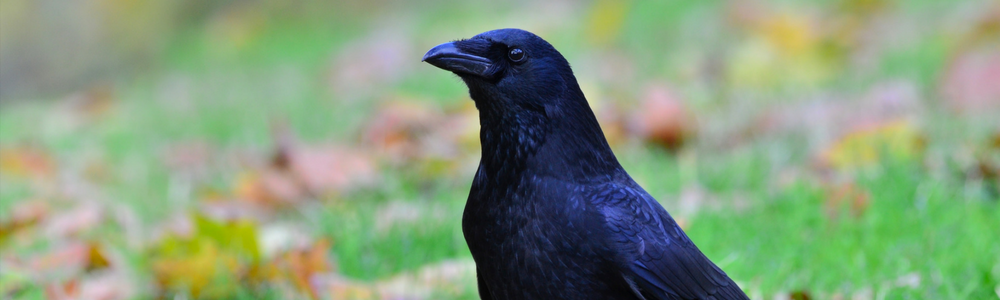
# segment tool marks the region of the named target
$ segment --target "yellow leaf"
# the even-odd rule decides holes
[[[792,55],[801,55],[816,47],[818,40],[817,34],[813,32],[808,19],[801,16],[785,13],[777,16],[764,22],[761,27],[761,32],[771,45],[780,50],[783,54]]]
[[[152,268],[159,284],[168,289],[189,291],[193,294],[208,297],[221,297],[229,295],[236,291],[236,283],[247,274],[254,275],[261,258],[257,237],[256,225],[251,220],[217,221],[195,212],[192,216],[195,230],[190,237],[170,236],[161,241],[154,249]]]
[[[200,214],[194,214],[193,217],[195,225],[195,238],[207,239],[215,243],[223,249],[227,251],[241,256],[250,258],[252,262],[256,262],[260,260],[260,252],[257,237],[256,225],[250,220],[245,219],[229,221],[216,221]]]
[[[38,147],[28,145],[8,148],[0,148],[0,173],[4,173],[20,177],[39,178],[51,178],[55,175],[56,167],[55,160],[45,151]]]
[[[177,256],[158,260],[153,263],[152,268],[160,285],[167,288],[177,290],[188,290],[194,295],[217,296],[228,295],[235,291],[236,275],[239,266],[238,261],[234,255],[223,252],[213,243],[207,240],[195,240],[190,245],[192,252]]]
[[[924,137],[913,124],[904,120],[897,120],[849,133],[822,154],[823,161],[828,165],[836,169],[851,169],[874,165],[887,158],[899,160],[910,160],[918,158],[923,154],[924,146]]]

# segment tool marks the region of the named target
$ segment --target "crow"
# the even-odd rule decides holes
[[[480,121],[481,160],[473,181],[462,219],[463,233],[476,265],[479,295],[485,299],[748,299],[743,291],[695,246],[664,208],[626,173],[611,150],[599,125],[566,60],[552,45],[534,34],[520,29],[500,29],[482,33],[471,38],[438,45],[427,52],[422,61],[456,74],[464,81],[479,113]]]

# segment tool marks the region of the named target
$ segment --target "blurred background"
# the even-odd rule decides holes
[[[868,0],[786,1],[505,1],[244,1],[0,0],[0,298],[16,299],[477,299],[473,263],[462,236],[459,220],[479,157],[478,116],[459,78],[419,61],[425,51],[440,43],[507,26],[527,29],[547,39],[568,58],[616,153],[628,172],[668,209],[702,250],[756,299],[997,299],[1000,287],[1000,1],[932,1]]]

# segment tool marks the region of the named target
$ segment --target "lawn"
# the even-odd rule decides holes
[[[499,4],[443,1],[395,6],[349,2],[333,4],[305,1],[293,6],[265,0],[239,5],[208,5],[198,20],[175,25],[141,67],[121,69],[67,92],[26,93],[0,103],[0,296],[9,299],[477,299],[473,264],[460,229],[461,215],[479,156],[478,117],[459,78],[420,62],[423,52],[439,43],[502,27],[522,27],[545,37],[568,58],[623,167],[669,210],[699,247],[755,299],[995,299],[1000,296],[1000,117],[1000,72],[1000,5],[986,1],[824,1],[808,4],[780,1],[614,1]]]

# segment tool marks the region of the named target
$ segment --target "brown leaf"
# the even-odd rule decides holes
[[[51,283],[46,285],[45,289],[46,299],[73,299],[79,292],[79,279],[71,279],[63,282]]]
[[[399,163],[405,162],[421,156],[421,138],[429,132],[435,123],[443,119],[443,114],[430,108],[426,105],[420,104],[410,101],[395,101],[383,105],[364,127],[361,137],[363,144],[377,151],[382,155],[388,157],[392,162]]]
[[[452,173],[473,154],[479,153],[479,131],[478,112],[470,102],[448,109],[443,113],[424,104],[407,101],[395,101],[382,106],[361,133],[362,144],[393,164],[399,166],[403,165],[421,174],[432,176]]]
[[[28,261],[28,265],[31,270],[49,276],[58,274],[73,275],[86,271],[92,271],[106,268],[110,266],[111,262],[98,244],[94,243],[78,242],[70,242],[70,243],[54,247],[55,250],[35,256]]]
[[[317,292],[311,284],[313,276],[332,271],[333,268],[328,256],[330,251],[330,243],[326,240],[321,240],[304,249],[298,249],[292,250],[280,256],[274,264],[281,270],[283,277],[291,281],[296,288],[307,293],[311,299],[319,299]]]
[[[6,220],[0,220],[0,243],[3,243],[8,238],[22,230],[33,227],[38,224],[50,214],[50,207],[48,203],[40,200],[33,199],[17,203],[12,209],[10,218]]]
[[[313,193],[326,193],[346,191],[356,186],[371,183],[375,175],[375,164],[369,156],[359,151],[338,146],[314,146],[312,147],[303,147],[292,152],[290,156],[290,170],[295,177],[299,181]]]
[[[812,297],[808,291],[804,290],[799,290],[793,292],[789,294],[789,299],[794,300],[808,300],[812,299]]]
[[[302,199],[306,195],[306,191],[290,176],[285,173],[269,169],[265,169],[255,173],[252,171],[246,171],[238,176],[234,185],[234,194],[239,199],[246,200],[257,205],[268,206],[279,206],[294,203]]]
[[[15,147],[0,147],[0,173],[4,173],[15,176],[36,179],[50,179],[54,178],[56,171],[56,162],[47,151],[37,146],[31,145],[20,145]]]
[[[656,84],[648,87],[643,97],[640,110],[632,114],[630,130],[633,135],[639,136],[648,141],[659,145],[667,149],[676,150],[683,146],[695,134],[696,124],[693,115],[679,98],[675,95],[673,91],[664,85]]]
[[[278,126],[274,131],[277,147],[270,166],[272,170],[285,173],[293,179],[309,193],[316,195],[344,192],[358,186],[368,184],[374,181],[376,174],[374,159],[363,151],[338,145],[307,145],[299,142],[292,132],[284,127]]]

